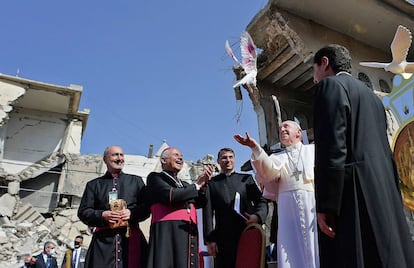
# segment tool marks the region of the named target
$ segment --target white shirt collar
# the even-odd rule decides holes
[[[341,74],[346,74],[350,76],[353,76],[349,73],[344,71],[341,71],[337,73],[336,76],[340,75]]]
[[[47,263],[47,259],[49,258],[49,255],[45,254],[47,253],[42,252],[43,260],[44,258],[44,263]]]

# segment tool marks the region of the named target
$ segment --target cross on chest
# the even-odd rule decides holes
[[[302,175],[302,171],[300,171],[296,169],[297,170],[293,171],[291,177],[293,177],[293,175],[296,179],[296,181],[299,181],[299,177],[301,173]]]

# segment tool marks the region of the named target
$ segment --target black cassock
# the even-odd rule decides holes
[[[103,176],[92,180],[87,183],[78,211],[78,216],[81,221],[87,225],[93,227],[97,227],[94,233],[86,256],[85,267],[93,268],[100,267],[116,267],[123,268],[128,267],[128,245],[129,240],[125,236],[127,227],[123,227],[115,229],[109,229],[102,217],[103,211],[110,209],[109,204],[109,193],[114,187],[112,175],[108,172]],[[129,221],[130,226],[137,227],[139,222],[148,218],[150,213],[149,208],[144,202],[145,194],[145,185],[141,177],[133,175],[127,174],[121,172],[117,181],[118,198],[126,200],[127,208],[131,210],[131,217]],[[140,236],[141,243],[140,244],[141,251],[135,254],[140,254],[141,267],[145,267],[148,246],[146,241],[139,229],[139,232],[132,234]]]
[[[176,268],[199,267],[198,244],[198,233],[196,215],[195,209],[205,205],[205,194],[202,190],[198,191],[195,185],[180,180],[181,185],[179,185],[169,176],[164,172],[151,172],[147,178],[148,196],[151,205],[152,219],[150,230],[148,263],[146,268]]]
[[[386,119],[384,107],[380,100],[365,84],[346,73],[328,77],[321,81],[315,95],[314,109],[314,133],[316,149],[315,166],[315,179],[317,212],[336,214],[336,236],[333,240],[320,232],[320,255],[321,267],[414,267],[414,250],[404,213],[399,187],[399,179],[386,133]]]
[[[207,187],[207,204],[203,210],[203,226],[205,242],[216,242],[219,250],[216,260],[216,266],[219,268],[234,268],[238,243],[241,234],[246,226],[245,219],[235,212],[234,205],[236,192],[240,193],[240,211],[244,216],[244,212],[257,215],[262,223],[265,221],[268,209],[266,200],[262,197],[262,193],[251,175],[247,174],[233,173],[228,176],[222,173],[212,178]],[[213,217],[215,217],[215,225],[213,229]]]

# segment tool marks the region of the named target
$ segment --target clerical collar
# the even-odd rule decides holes
[[[301,146],[302,143],[300,142],[297,143],[293,145],[289,146],[286,147],[286,150],[290,152],[293,151],[300,150]]]
[[[161,172],[163,172],[169,175],[170,176],[174,177],[174,172],[169,170],[164,170]]]
[[[340,75],[341,74],[348,74],[346,75],[353,76],[351,74],[345,71],[341,71],[337,73],[336,76]]]
[[[232,171],[228,173],[223,173],[225,172],[221,173],[227,176],[227,177],[232,175],[234,172],[234,170],[232,170]]]
[[[112,178],[116,178],[114,177],[119,178],[121,175],[122,174],[124,173],[122,171],[117,174],[116,175],[118,176],[113,176],[113,174],[108,171],[106,171],[107,176],[108,176]]]
[[[181,181],[178,177],[176,178],[173,177],[174,172],[167,170],[163,170],[162,173],[163,173],[169,177],[169,178],[173,180],[173,181],[176,185],[176,186],[180,188],[184,186],[183,185]]]

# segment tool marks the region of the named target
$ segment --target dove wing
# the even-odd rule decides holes
[[[276,110],[277,120],[279,128],[282,124],[281,113],[281,111],[278,99],[277,98],[275,95],[272,95],[273,103],[274,101],[274,106]]]
[[[391,44],[391,49],[393,60],[394,62],[399,63],[400,63],[406,60],[406,57],[409,49],[411,45],[412,39],[411,33],[409,29],[401,25],[399,25],[396,32],[393,40]]]
[[[256,80],[255,75],[256,77],[257,73],[253,71],[254,72],[247,73],[244,77],[234,83],[233,88],[235,88],[239,86],[247,84],[252,83],[256,84]]]
[[[246,73],[249,73],[254,70],[257,71],[256,62],[257,64],[257,58],[256,47],[250,35],[246,30],[242,35],[241,38],[241,49],[242,61],[242,65]]]
[[[225,49],[228,54],[236,63],[240,64],[239,60],[237,58],[233,52],[228,41],[229,40],[226,40],[225,45]]]
[[[360,62],[359,64],[362,66],[377,68],[385,68],[388,64],[388,63],[372,62]]]

